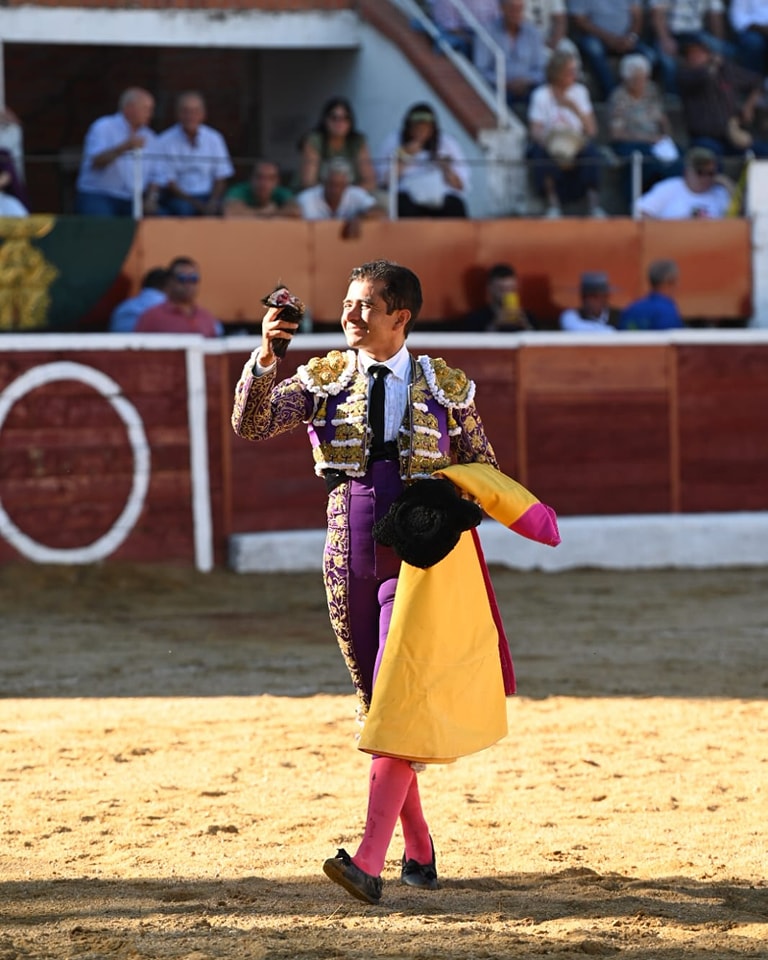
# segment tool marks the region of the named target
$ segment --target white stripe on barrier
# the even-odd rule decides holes
[[[514,534],[494,521],[485,520],[480,527],[480,536],[487,562],[515,569],[553,571],[582,568],[622,569],[707,568],[768,565],[768,512],[575,517],[566,517],[558,520],[563,542],[556,548],[547,547]],[[322,529],[232,535],[229,543],[229,565],[234,571],[242,573],[291,572],[320,570],[325,533]]]
[[[0,502],[0,534],[26,558],[40,563],[83,564],[103,559],[115,551],[130,534],[142,510],[148,487],[150,472],[150,452],[141,418],[136,409],[121,393],[120,386],[111,378],[102,372],[82,364],[69,361],[60,361],[40,365],[31,369],[10,383],[0,394],[0,432],[13,405],[26,394],[46,384],[66,380],[79,381],[95,389],[109,402],[125,424],[133,454],[133,475],[131,489],[122,512],[108,532],[88,545],[80,548],[59,549],[46,546],[31,538],[15,525]]]

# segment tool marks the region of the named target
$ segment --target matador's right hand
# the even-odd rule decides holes
[[[298,322],[291,322],[281,317],[282,307],[269,307],[262,320],[262,343],[258,361],[259,365],[266,368],[271,366],[277,361],[277,355],[274,348],[274,340],[291,340],[299,325]]]

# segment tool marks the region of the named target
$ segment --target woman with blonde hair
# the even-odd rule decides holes
[[[528,112],[530,142],[528,157],[531,162],[534,186],[547,204],[546,217],[555,218],[562,216],[562,204],[586,197],[590,215],[594,217],[605,217],[605,212],[599,204],[600,154],[593,141],[597,131],[597,125],[588,90],[578,79],[579,60],[570,50],[558,50],[553,53],[546,70],[547,81],[533,91]]]

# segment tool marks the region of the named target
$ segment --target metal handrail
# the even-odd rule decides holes
[[[504,53],[491,35],[466,6],[463,0],[450,0],[476,33],[478,39],[492,51],[495,60],[496,87],[495,91],[491,90],[488,84],[466,57],[456,52],[446,40],[439,28],[425,11],[413,0],[391,0],[398,6],[428,34],[446,57],[457,68],[479,96],[485,101],[496,117],[498,127],[506,128],[512,126],[514,121],[506,101],[506,63]]]

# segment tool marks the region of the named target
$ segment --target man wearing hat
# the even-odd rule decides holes
[[[326,875],[360,901],[376,905],[382,896],[382,869],[397,820],[401,822],[405,846],[399,879],[409,887],[438,889],[434,845],[422,810],[415,762],[443,762],[490,745],[506,733],[505,693],[515,692],[509,652],[486,577],[474,568],[477,593],[467,600],[465,583],[451,571],[451,586],[423,590],[423,577],[435,582],[429,571],[410,567],[405,598],[400,593],[401,555],[422,566],[432,564],[480,519],[462,507],[459,496],[437,486],[437,498],[400,500],[405,490],[440,471],[483,466],[489,475],[460,477],[463,484],[480,482],[491,489],[501,475],[474,402],[475,384],[461,371],[428,356],[413,357],[405,342],[423,304],[420,281],[411,270],[383,259],[353,269],[342,306],[341,325],[349,349],[310,359],[292,376],[278,383],[276,342],[290,340],[298,325],[281,318],[280,308],[269,308],[262,322],[262,341],[246,364],[236,390],[232,422],[237,435],[259,441],[305,424],[311,440],[316,474],[325,480],[328,496],[324,576],[331,622],[358,694],[371,760],[368,815],[363,838],[353,856],[341,849],[323,865]],[[470,642],[476,668],[479,652],[472,631],[474,621],[484,621],[482,683],[475,692],[481,707],[468,721],[460,695],[437,697],[439,708],[416,692],[422,683],[432,684],[451,673],[466,691],[475,674],[446,659],[446,648]],[[408,639],[419,633],[417,619],[397,612],[416,598],[426,643],[443,652],[439,669],[402,670],[392,659],[391,629],[406,622]],[[423,604],[430,595],[445,597],[439,606],[454,609],[458,598],[472,615],[465,629],[453,620],[450,630],[442,631]],[[384,743],[367,729],[372,704],[387,734],[395,722],[408,719],[419,743]],[[559,539],[544,505],[523,496],[522,517],[542,517],[550,543]],[[424,754],[421,732],[428,724],[439,728],[439,747]],[[408,542],[407,530],[423,531],[435,530],[420,546]],[[462,549],[478,556],[470,531]],[[473,739],[479,729],[481,736],[464,749],[467,731]],[[439,519],[449,511],[449,530]],[[382,694],[379,673],[387,674]]]
[[[580,332],[606,334],[616,333],[619,320],[619,312],[609,306],[611,288],[607,274],[601,271],[583,272],[580,279],[580,307],[563,310],[560,317],[560,328],[568,332]]]

